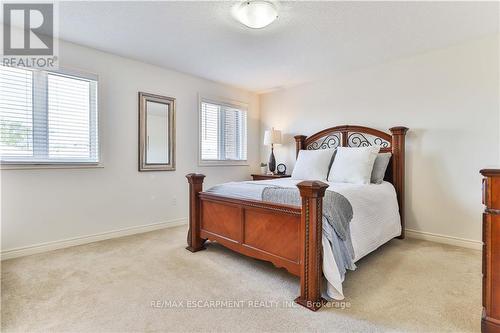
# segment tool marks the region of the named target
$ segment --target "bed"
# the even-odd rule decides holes
[[[290,273],[300,277],[300,293],[295,302],[313,311],[319,310],[325,301],[321,294],[321,283],[323,273],[327,281],[327,295],[338,300],[343,297],[342,285],[343,275],[339,274],[335,260],[335,252],[325,237],[323,218],[323,200],[327,189],[340,193],[349,200],[355,213],[350,225],[350,233],[356,261],[374,250],[394,237],[404,238],[404,168],[406,127],[392,127],[389,134],[369,127],[344,125],[326,129],[310,136],[295,136],[297,156],[303,150],[333,149],[337,147],[355,147],[380,146],[380,152],[392,152],[383,183],[359,185],[307,180],[285,179],[228,183],[217,186],[207,191],[203,191],[204,174],[188,174],[190,204],[188,242],[188,250],[192,252],[204,250],[207,240],[217,242],[230,249],[247,256],[271,262],[277,267],[285,268]],[[262,189],[269,186],[291,188],[298,187],[300,194],[300,206],[264,201],[261,196]]]

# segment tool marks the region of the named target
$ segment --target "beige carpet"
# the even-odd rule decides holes
[[[344,309],[331,307],[314,313],[300,307],[290,307],[289,302],[298,295],[298,279],[269,264],[237,255],[217,245],[211,245],[208,250],[193,254],[185,250],[185,227],[179,227],[95,243],[2,262],[2,331],[104,332],[143,331],[327,331],[349,332],[416,331],[424,332],[457,331],[480,331],[481,260],[480,252],[415,240],[394,240],[359,262],[357,270],[348,274],[345,289],[347,305]],[[214,301],[234,301],[220,305]]]

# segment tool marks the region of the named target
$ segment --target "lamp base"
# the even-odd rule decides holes
[[[274,174],[276,169],[276,162],[273,150],[273,147],[272,147],[268,165],[269,166],[269,170]]]

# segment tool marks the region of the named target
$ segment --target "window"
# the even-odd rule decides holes
[[[97,78],[85,75],[71,75],[60,72],[55,72],[0,66],[0,155],[2,163],[27,164],[95,164],[99,163],[98,140],[97,91]]]
[[[223,103],[216,102],[202,99],[200,103],[200,164],[239,164],[246,163],[247,157],[247,112],[245,107]]]

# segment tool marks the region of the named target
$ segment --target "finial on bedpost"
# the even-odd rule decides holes
[[[189,229],[187,239],[188,247],[185,248],[192,252],[196,252],[205,249],[204,245],[205,241],[204,239],[200,238],[200,232],[201,228],[200,221],[200,213],[201,207],[200,203],[199,194],[203,189],[203,183],[205,175],[201,174],[192,173],[185,175],[189,183]]]
[[[295,299],[295,302],[313,311],[317,311],[326,301],[322,298],[320,289],[321,285],[322,269],[321,253],[322,245],[322,208],[323,198],[328,185],[319,181],[304,181],[296,185],[299,189],[302,200],[302,207],[299,244],[301,265],[300,280],[300,296]]]
[[[303,149],[305,149],[305,142],[306,136],[302,135],[297,135],[295,136],[294,136],[296,143],[296,157],[298,157],[299,151]]]
[[[405,136],[409,128],[400,126],[400,127],[389,128],[392,134],[392,145],[391,143],[393,157],[392,176],[393,184],[396,190],[401,221],[401,235],[397,238],[404,239],[405,237],[405,208],[404,195],[405,187],[404,189],[405,175]]]

